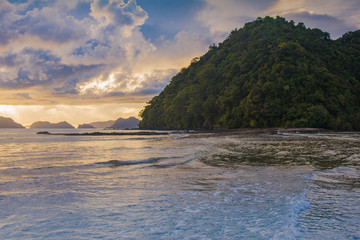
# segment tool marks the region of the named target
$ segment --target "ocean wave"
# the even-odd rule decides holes
[[[164,164],[158,164],[150,166],[150,167],[155,168],[168,168],[178,166],[185,165],[189,163],[194,160],[196,159],[194,157],[193,159],[189,159],[185,161],[181,162],[175,162]]]
[[[281,226],[279,226],[279,229],[275,231],[274,235],[274,239],[302,239],[303,237],[303,233],[301,225],[301,214],[305,211],[311,208],[310,200],[307,198],[305,190],[303,193],[302,191],[299,195],[293,196],[290,200],[289,198],[288,204],[289,208],[287,214],[283,217],[288,219],[285,224]]]
[[[356,189],[360,189],[360,185],[359,181],[360,177],[360,171],[356,169],[347,167],[338,167],[340,168],[336,168],[326,171],[321,171],[314,175],[313,178],[314,183],[317,185],[327,189],[341,189],[345,190],[352,191]]]
[[[154,136],[156,137],[140,137],[126,138],[120,139],[123,140],[135,141],[142,140],[160,140],[168,138],[171,138],[169,137],[160,137]]]

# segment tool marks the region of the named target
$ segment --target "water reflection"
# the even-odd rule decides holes
[[[0,137],[0,239],[86,239],[93,238],[116,239],[120,237],[130,239],[320,239],[355,239],[359,234],[360,199],[359,134],[271,135],[247,135],[239,136],[186,138],[172,135],[168,138],[139,139],[115,136],[85,137],[22,135],[13,134],[11,142]]]

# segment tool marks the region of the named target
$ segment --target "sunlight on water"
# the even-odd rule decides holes
[[[268,135],[253,135],[214,137],[189,137],[185,134],[176,134],[153,136],[57,136],[37,135],[31,130],[5,130],[0,133],[0,239],[7,239],[231,239],[360,239],[360,203],[360,137],[357,133]]]

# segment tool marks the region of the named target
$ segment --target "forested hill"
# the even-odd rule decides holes
[[[302,23],[296,24],[292,21],[288,22],[282,17],[275,18],[265,17],[246,24],[243,28],[234,30],[225,41],[217,46],[210,46],[209,51],[201,57],[193,59],[190,65],[173,77],[169,85],[157,96],[153,98],[141,113],[142,120],[139,126],[146,129],[201,129],[224,128],[259,127],[317,127],[338,130],[360,130],[360,30],[347,33],[337,40],[331,40],[330,35],[318,29],[309,29]]]

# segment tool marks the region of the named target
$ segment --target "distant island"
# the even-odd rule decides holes
[[[89,124],[80,124],[79,126],[78,124],[78,129],[90,129],[95,128],[93,125]]]
[[[89,124],[93,126],[96,128],[103,128],[101,129],[107,128],[112,126],[115,122],[114,120],[108,120],[110,121],[105,121],[93,122]]]
[[[16,123],[13,119],[0,116],[0,128],[26,128],[20,124]]]
[[[119,118],[115,121],[113,120],[101,122],[95,122],[89,123],[79,124],[77,128],[80,129],[91,129],[95,128],[108,129],[137,129],[139,124],[140,120],[134,117],[130,117],[126,119],[122,118]],[[57,123],[51,123],[47,121],[38,121],[30,125],[30,129],[75,129],[75,127],[68,123],[69,122],[64,121]]]
[[[337,40],[331,40],[329,33],[316,29],[306,28],[304,24],[286,20],[281,17],[265,17],[246,24],[243,28],[234,30],[224,42],[210,46],[209,51],[199,58],[194,58],[189,66],[181,70],[177,75],[173,77],[169,85],[157,96],[152,99],[141,113],[142,120],[138,126],[142,129],[211,129],[218,128],[229,129],[250,127],[254,128],[275,127],[304,127],[323,128],[335,130],[360,130],[360,30],[347,33]]]
[[[117,119],[110,127],[107,128],[111,129],[134,129],[139,127],[140,120],[134,117],[130,117],[126,119],[122,118]]]
[[[37,121],[39,122],[35,122],[29,127],[32,129],[55,129],[74,129],[74,126],[65,121],[57,123],[51,123],[47,121]]]
[[[92,128],[111,129],[135,129],[139,127],[138,125],[139,125],[140,120],[134,117],[130,117],[125,119],[123,118],[119,118],[116,120],[115,121],[113,120],[101,122],[91,122],[93,123],[79,125],[78,128]]]

